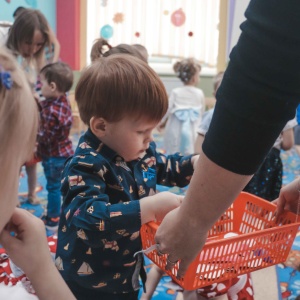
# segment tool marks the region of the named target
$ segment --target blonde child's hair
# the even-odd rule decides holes
[[[73,83],[73,72],[70,66],[67,64],[63,62],[55,62],[57,63],[53,63],[49,64],[42,68],[40,72],[45,78],[48,84],[49,84],[53,81],[56,85],[58,91],[64,93],[68,92],[71,88]]]
[[[193,79],[196,73],[201,71],[201,66],[199,62],[192,58],[188,58],[181,61],[176,62],[173,66],[173,69],[179,79],[185,84],[189,84]]]
[[[98,58],[103,57],[107,57],[113,54],[126,54],[134,56],[146,62],[147,62],[147,59],[140,49],[139,51],[139,49],[135,46],[126,44],[120,44],[114,47],[111,46],[105,39],[102,38],[96,39],[92,47],[90,55],[91,59],[92,62],[96,61]]]
[[[83,71],[75,90],[75,98],[77,102],[81,118],[85,124],[89,125],[91,117],[102,117],[109,122],[116,122],[125,117],[136,119],[144,118],[153,121],[159,121],[166,113],[168,106],[168,97],[164,86],[158,75],[143,61],[131,55],[115,54],[110,56],[100,58]]]
[[[39,10],[31,9],[25,9],[22,11],[18,15],[15,21],[11,27],[6,45],[15,55],[18,55],[21,44],[27,41],[31,41],[34,35],[35,30],[40,30],[45,40],[44,44],[34,55],[38,69],[41,69],[40,63],[42,60],[44,53],[44,48],[46,45],[51,49],[49,33],[49,26],[47,21],[45,17]]]
[[[1,74],[7,73],[11,76],[12,85],[10,89],[5,86],[3,80],[3,75],[0,81],[0,137],[1,141],[0,146],[0,164],[1,168],[0,177],[0,189],[1,193],[11,193],[11,198],[16,196],[18,187],[20,169],[23,163],[31,158],[34,148],[36,137],[38,121],[38,114],[37,107],[24,73],[18,64],[14,56],[4,47],[0,49],[0,70]],[[2,194],[1,201],[7,196]],[[17,200],[12,198],[9,201]],[[0,214],[0,218],[4,216]]]

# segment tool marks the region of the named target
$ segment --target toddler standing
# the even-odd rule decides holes
[[[73,72],[67,64],[60,62],[47,65],[40,71],[41,85],[41,91],[46,100],[39,102],[40,110],[40,125],[38,135],[38,146],[37,153],[41,157],[47,183],[46,188],[48,192],[48,196],[47,213],[44,219],[46,227],[53,232],[57,231],[61,205],[61,195],[60,191],[61,179],[61,174],[66,159],[73,154],[72,143],[69,137],[70,130],[72,125],[72,114],[70,104],[67,98],[66,94],[70,89],[73,83]]]
[[[169,106],[166,114],[161,121],[158,128],[160,131],[165,125],[164,140],[164,148],[168,154],[178,152],[180,152],[185,155],[194,153],[194,145],[196,137],[196,130],[201,120],[201,117],[205,109],[205,99],[202,90],[196,87],[199,81],[199,74],[201,70],[200,64],[195,59],[189,58],[176,63],[173,68],[177,75],[184,84],[184,86],[173,89],[169,98]]]
[[[77,299],[100,299],[104,300],[137,299],[139,288],[139,275],[144,280],[143,254],[133,255],[142,248],[139,232],[141,225],[153,220],[160,220],[171,210],[179,206],[183,197],[167,192],[156,194],[156,184],[186,186],[190,181],[198,156],[183,156],[176,154],[167,157],[157,152],[151,133],[167,110],[168,101],[164,86],[156,73],[144,62],[137,58],[127,54],[115,54],[110,56],[100,58],[83,71],[76,88],[75,95],[81,118],[90,128],[81,138],[73,157],[69,159],[63,172],[62,186],[63,202],[58,234],[58,243],[56,257],[56,265]]]

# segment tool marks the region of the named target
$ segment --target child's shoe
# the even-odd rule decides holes
[[[44,221],[47,232],[47,236],[52,235],[56,233],[57,233],[59,221],[60,219],[59,217],[53,218],[47,216],[43,216],[42,219]]]

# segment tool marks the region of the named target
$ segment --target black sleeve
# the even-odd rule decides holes
[[[224,168],[238,174],[251,175],[256,171],[288,120],[292,119],[295,115],[296,109],[300,99],[300,0],[251,0],[245,14],[246,20],[241,26],[242,32],[237,44],[233,49],[230,55],[230,62],[226,71],[221,85],[217,93],[217,101],[212,121],[203,144],[203,151],[209,159]]]

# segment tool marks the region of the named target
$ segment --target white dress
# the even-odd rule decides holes
[[[184,155],[194,154],[194,145],[196,138],[196,131],[201,121],[201,118],[205,110],[205,98],[202,90],[193,86],[184,86],[173,89],[169,98],[169,104],[168,111],[160,123],[167,121],[164,133],[164,148],[167,154],[172,154],[179,152]]]

